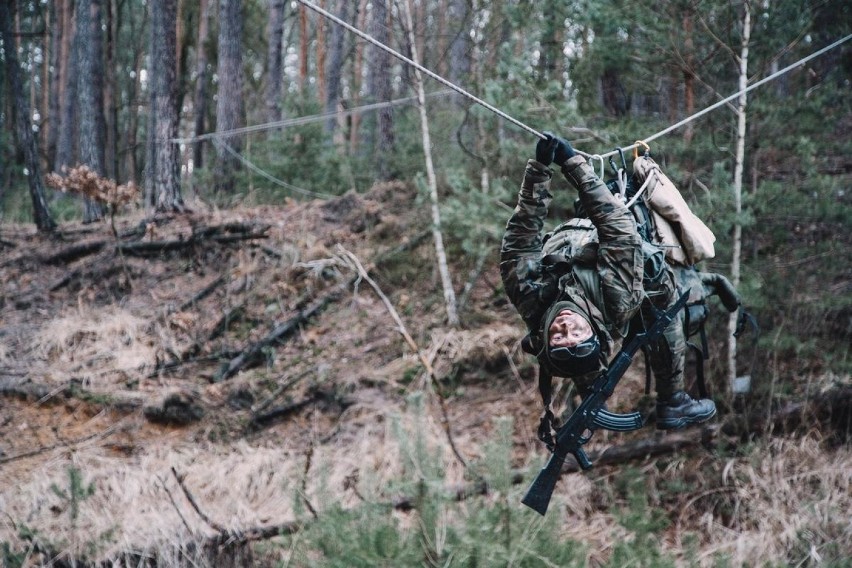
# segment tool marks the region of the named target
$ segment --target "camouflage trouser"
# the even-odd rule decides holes
[[[649,346],[649,362],[655,378],[655,387],[658,400],[668,400],[673,392],[684,389],[684,367],[687,348],[683,325],[683,311],[676,320],[669,325],[661,338]],[[640,314],[645,324],[649,325],[654,319],[654,309],[661,310],[667,308],[677,300],[674,275],[671,269],[667,269],[666,274],[659,288],[655,290],[647,290],[648,294],[647,298],[642,305]]]

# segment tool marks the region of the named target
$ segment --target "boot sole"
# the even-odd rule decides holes
[[[703,422],[713,417],[716,413],[716,409],[715,408],[710,412],[703,415],[690,417],[672,418],[668,419],[658,420],[656,424],[657,429],[664,430],[672,430],[681,429],[689,425]]]

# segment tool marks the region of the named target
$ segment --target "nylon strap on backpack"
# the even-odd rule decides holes
[[[543,364],[539,363],[539,390],[545,410],[540,420],[538,431],[538,437],[547,447],[551,452],[555,447],[555,440],[552,433],[555,417],[550,407],[552,399],[552,375]]]
[[[701,321],[698,331],[701,343],[700,347],[688,341],[689,333],[691,325],[690,316],[690,312],[688,308],[684,310],[685,317],[684,322],[684,335],[687,347],[695,354],[695,367],[696,381],[700,398],[707,398],[708,394],[704,374],[704,361],[709,359],[709,350],[707,336],[705,326],[705,322]]]
[[[749,373],[752,374],[757,360],[758,341],[761,331],[756,319],[740,305],[739,310],[738,318],[735,330],[733,334],[734,338],[739,339],[744,332],[747,324],[750,325],[755,334],[754,346],[753,347]]]
[[[700,398],[707,398],[708,395],[704,375],[704,362],[708,357],[707,351],[702,349],[698,346],[691,342],[687,342],[686,345],[695,354],[695,365],[696,381]]]

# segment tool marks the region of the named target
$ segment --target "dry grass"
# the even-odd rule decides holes
[[[164,341],[151,333],[151,322],[120,307],[111,306],[104,308],[74,309],[55,319],[48,321],[35,336],[32,347],[32,354],[51,369],[50,374],[54,381],[64,381],[83,372],[88,378],[91,387],[106,386],[99,383],[103,376],[118,373],[138,373],[152,367],[156,362],[158,353]]]
[[[819,565],[823,556],[851,558],[852,551],[852,453],[848,447],[829,453],[822,451],[820,440],[812,436],[797,439],[775,439],[752,456],[729,461],[724,468],[718,493],[728,493],[731,510],[725,512],[726,519],[712,511],[682,511],[679,528],[692,525],[692,530],[705,530],[705,540],[697,557],[703,565],[711,565],[713,555],[725,555],[733,566],[756,565],[766,560],[785,565],[798,566]]]
[[[363,501],[387,503],[408,493],[422,463],[413,457],[412,437],[418,431],[447,489],[469,479],[449,447],[434,394],[425,393],[420,414],[408,396],[428,384],[416,376],[421,363],[402,340],[381,301],[366,286],[335,303],[274,352],[263,364],[221,384],[209,384],[210,367],[186,367],[151,378],[147,376],[158,361],[172,360],[196,340],[206,341],[217,319],[230,307],[244,304],[247,316],[200,354],[238,348],[263,336],[277,322],[292,316],[302,295],[315,298],[349,273],[326,274],[341,267],[322,264],[339,241],[365,260],[399,242],[370,242],[370,237],[348,229],[375,212],[376,205],[359,198],[338,211],[303,204],[265,214],[273,228],[265,245],[281,254],[267,257],[256,250],[211,249],[190,260],[200,265],[188,270],[187,259],[127,260],[135,279],[132,292],[120,301],[98,289],[100,282],[83,282],[78,289],[50,293],[51,303],[3,322],[11,335],[0,336],[0,364],[27,369],[31,381],[53,385],[83,376],[87,387],[105,392],[127,388],[138,395],[158,398],[174,386],[197,389],[208,413],[202,423],[174,430],[146,422],[140,413],[123,414],[71,398],[41,402],[0,400],[0,449],[11,455],[38,448],[53,448],[34,457],[0,464],[0,541],[26,551],[18,531],[24,525],[69,557],[78,557],[94,543],[96,559],[136,551],[159,557],[161,566],[177,566],[177,550],[215,532],[190,507],[170,470],[174,466],[207,515],[231,531],[294,520],[306,499],[320,514],[330,506],[358,507]],[[667,484],[690,482],[676,497],[649,497],[652,506],[667,513],[673,524],[660,538],[664,549],[684,565],[713,566],[723,554],[731,566],[819,564],[819,558],[852,557],[850,477],[852,452],[848,446],[825,452],[817,437],[757,443],[746,457],[686,456],[642,464],[640,472],[652,492],[663,493]],[[392,287],[394,273],[378,278],[446,387],[454,441],[471,463],[484,455],[498,416],[514,418],[512,464],[521,468],[544,457],[535,439],[539,399],[530,359],[518,350],[521,323],[509,307],[493,309],[493,288],[482,285],[482,305],[471,307],[482,322],[466,329],[447,330],[428,277]],[[623,502],[609,496],[626,467],[564,476],[549,513],[564,538],[585,543],[589,566],[604,565],[618,545],[638,538],[618,521]],[[295,382],[271,404],[286,404],[321,389],[326,398],[262,432],[247,436],[242,428],[251,413],[228,406],[232,394],[247,390],[261,403],[290,379]],[[51,488],[67,488],[72,467],[95,492],[80,502],[79,516],[72,520],[69,503]],[[446,505],[442,524],[464,523],[467,515],[504,497],[492,494]],[[629,404],[641,393],[643,378],[638,371],[625,378],[612,402],[615,409]],[[542,522],[518,503],[525,487],[515,486],[510,497],[513,515],[529,515],[524,536],[543,530]],[[171,312],[221,275],[227,283],[198,306]],[[156,227],[162,240],[189,233],[187,219]],[[73,267],[43,267],[45,283],[54,284]],[[597,432],[592,450],[625,439],[619,434]],[[411,226],[402,207],[387,223],[400,231]],[[417,521],[414,514],[395,513],[399,526],[409,530]],[[23,280],[12,275],[7,278],[24,294]],[[412,273],[429,275],[427,253],[423,265]],[[500,282],[494,266],[488,281]],[[202,222],[228,221],[214,215]]]
[[[425,425],[426,444],[442,462],[448,463],[447,481],[455,484],[463,481],[463,470],[453,464],[439,424],[429,418],[419,419],[408,413],[371,407],[367,396],[365,403],[353,406],[334,441],[317,445],[309,459],[303,446],[280,439],[278,444],[255,446],[242,441],[224,446],[186,442],[180,432],[165,433],[142,453],[129,459],[107,455],[101,445],[87,445],[70,454],[58,450],[43,461],[37,473],[18,479],[13,468],[0,469],[0,506],[6,514],[0,521],[0,542],[19,542],[11,519],[37,532],[69,556],[78,558],[93,544],[98,544],[99,557],[111,558],[129,550],[143,550],[159,556],[177,545],[216,534],[190,507],[170,469],[175,468],[206,514],[213,520],[233,532],[295,519],[294,505],[304,497],[320,512],[333,503],[355,506],[361,501],[346,482],[357,474],[359,495],[387,502],[406,495],[387,490],[391,483],[400,478],[407,448],[400,445],[396,425],[408,432]],[[57,495],[52,486],[67,490],[69,468],[80,470],[86,485],[94,483],[94,494],[80,502],[79,516],[72,520],[67,500]],[[308,459],[311,465],[305,479]]]
[[[464,470],[454,461],[434,412],[418,413],[402,407],[391,409],[366,394],[347,411],[333,439],[316,445],[309,459],[302,445],[282,438],[275,444],[232,443],[226,446],[187,442],[179,432],[165,433],[143,452],[129,459],[106,455],[101,446],[93,443],[70,454],[56,450],[34,475],[16,480],[13,471],[0,469],[0,506],[7,515],[0,525],[0,541],[18,542],[10,519],[23,523],[54,543],[61,543],[66,554],[77,557],[94,542],[99,542],[99,556],[107,558],[133,549],[164,557],[184,543],[215,533],[190,507],[170,471],[172,467],[185,476],[185,483],[211,519],[233,531],[294,520],[296,502],[305,497],[318,512],[337,502],[346,507],[358,506],[362,500],[388,502],[405,495],[406,482],[428,473],[409,470],[403,475],[403,464],[417,464],[410,436],[422,431],[427,452],[445,466],[445,486],[456,486],[464,481]],[[747,457],[703,462],[708,471],[705,490],[683,495],[689,499],[662,540],[664,549],[686,565],[715,566],[722,555],[730,566],[783,565],[819,565],[820,557],[852,552],[852,526],[848,513],[852,508],[852,452],[846,447],[830,453],[820,451],[818,439],[779,439],[757,448]],[[605,563],[618,543],[631,541],[635,536],[618,522],[617,510],[601,509],[597,495],[613,478],[573,474],[562,479],[549,515],[561,515],[562,536],[587,546],[590,566]],[[50,486],[67,487],[70,467],[77,468],[96,489],[94,495],[81,502],[79,518],[71,520],[68,505]],[[675,460],[672,468],[659,472],[653,466],[642,469],[652,486],[684,475],[687,462]],[[465,509],[478,506],[475,500],[461,505],[448,522],[464,522]],[[684,540],[697,534],[700,544],[693,558]],[[350,480],[357,479],[358,495],[351,489]],[[305,482],[307,459],[311,466]],[[408,516],[398,518],[404,527]]]

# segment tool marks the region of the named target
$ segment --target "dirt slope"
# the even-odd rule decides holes
[[[539,405],[534,366],[518,348],[523,326],[502,295],[495,251],[462,313],[462,329],[445,328],[440,288],[425,212],[417,209],[412,188],[390,184],[324,202],[291,203],[281,207],[197,212],[144,224],[138,215],[119,218],[120,248],[108,225],[64,226],[58,239],[43,239],[26,226],[4,226],[0,232],[0,495],[0,541],[34,550],[34,558],[115,558],[128,550],[158,556],[163,566],[186,541],[216,535],[217,527],[235,531],[279,525],[298,519],[304,506],[321,508],[328,501],[354,505],[364,493],[388,500],[400,498],[386,485],[400,470],[400,430],[422,428],[446,467],[448,484],[465,484],[465,469],[453,454],[448,436],[467,463],[479,458],[499,416],[514,418],[514,466],[525,467],[543,451],[534,441]],[[606,512],[594,508],[589,478],[578,476],[561,489],[576,510],[567,512],[566,534],[582,533],[594,550],[606,550],[613,533],[588,529],[612,522]],[[447,403],[448,437],[437,395],[416,353],[405,343],[384,302],[353,268],[352,255],[358,258],[397,311],[426,359],[433,365]],[[610,407],[627,409],[642,390],[642,368],[630,372]],[[591,446],[594,450],[632,438],[599,432]],[[455,259],[454,276],[460,289],[470,268],[464,259]],[[182,491],[178,475],[209,519],[194,511]],[[584,514],[582,525],[570,516]],[[277,329],[277,340],[264,342]]]

